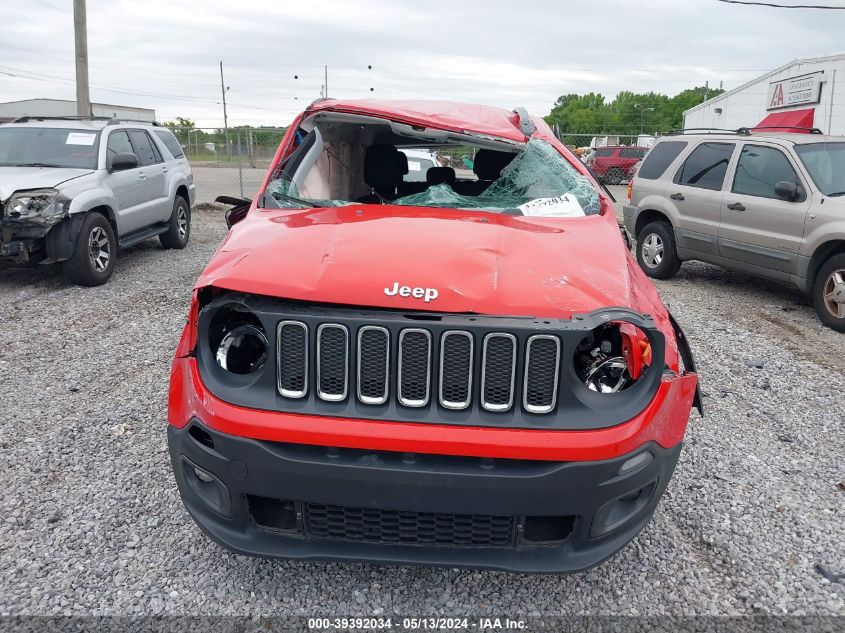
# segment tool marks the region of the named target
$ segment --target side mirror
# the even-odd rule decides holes
[[[133,153],[119,153],[112,158],[108,166],[110,172],[127,170],[137,168],[139,165],[138,157]]]
[[[218,196],[214,202],[231,205],[229,209],[225,212],[225,217],[227,228],[231,229],[236,224],[245,218],[251,206],[251,199],[246,199],[227,196]]]
[[[797,183],[788,181],[780,181],[775,184],[774,189],[775,194],[779,197],[789,201],[796,201],[800,196],[800,190]]]

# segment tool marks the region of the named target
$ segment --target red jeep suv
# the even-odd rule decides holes
[[[606,184],[617,185],[629,179],[631,170],[645,155],[649,148],[636,146],[607,146],[597,148],[587,160],[587,164],[594,174]]]
[[[647,524],[673,473],[692,406],[699,403],[693,360],[685,338],[624,244],[611,203],[577,159],[555,138],[545,122],[524,112],[455,103],[319,100],[292,122],[257,197],[226,215],[232,228],[198,281],[171,372],[168,439],[177,485],[190,515],[211,538],[234,551],[257,556],[460,566],[536,572],[570,572],[597,564],[627,544]],[[473,170],[429,167],[425,182],[408,178],[410,149],[472,152]]]

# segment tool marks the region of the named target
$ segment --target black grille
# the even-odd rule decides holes
[[[533,412],[545,412],[554,408],[557,392],[558,369],[560,356],[559,340],[551,336],[534,336],[529,339],[527,346],[524,394],[524,407]]]
[[[514,541],[514,518],[509,516],[466,515],[375,509],[354,508],[310,503],[305,503],[306,528],[311,536],[349,540],[404,544],[503,547],[512,545]]]
[[[399,398],[401,403],[407,406],[423,406],[428,403],[430,382],[431,348],[431,336],[426,330],[407,329],[400,332],[399,347]]]
[[[385,402],[387,398],[387,380],[389,341],[388,332],[381,328],[367,327],[359,329],[358,370],[358,385],[359,397],[362,401],[373,404],[379,404]]]
[[[482,406],[489,410],[505,410],[510,409],[513,399],[513,384],[515,368],[515,341],[512,336],[504,334],[490,334],[485,338],[484,351],[482,390]]]
[[[303,397],[307,392],[307,347],[308,339],[306,326],[302,323],[288,321],[279,324],[278,335],[279,340],[278,349],[278,382],[280,392],[287,397]]]
[[[442,337],[441,367],[439,383],[440,387],[440,401],[443,406],[454,409],[462,409],[468,407],[470,402],[473,362],[473,340],[470,334],[463,332],[446,332]]]
[[[317,374],[318,394],[323,400],[336,401],[345,398],[347,394],[348,368],[348,331],[344,326],[333,324],[323,324],[318,330],[318,361]]]

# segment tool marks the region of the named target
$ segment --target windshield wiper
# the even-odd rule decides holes
[[[55,168],[64,168],[64,166],[56,164],[37,162],[31,163],[22,163],[10,165],[10,166],[23,167],[32,167]]]
[[[322,205],[313,202],[277,192],[271,192],[271,194],[275,199],[290,202],[288,203],[296,204],[311,208],[318,208],[322,206]]]
[[[845,191],[840,191],[838,192],[831,193],[829,194],[825,194],[829,197],[836,197],[845,196]]]

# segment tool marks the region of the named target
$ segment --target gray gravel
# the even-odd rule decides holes
[[[686,264],[677,278],[659,288],[691,339],[700,365],[707,418],[693,417],[679,468],[653,521],[635,541],[612,560],[589,572],[567,577],[510,575],[501,573],[255,560],[230,554],[209,541],[190,520],[177,495],[166,452],[165,423],[168,368],[188,307],[189,289],[226,230],[219,213],[196,212],[191,243],[186,251],[162,251],[154,240],[132,248],[119,259],[112,283],[91,290],[70,286],[56,270],[0,271],[0,613],[27,614],[480,614],[845,614],[845,552],[845,492],[836,486],[845,479],[842,395],[845,391],[844,336],[822,328],[808,305],[789,289],[700,264]]]

